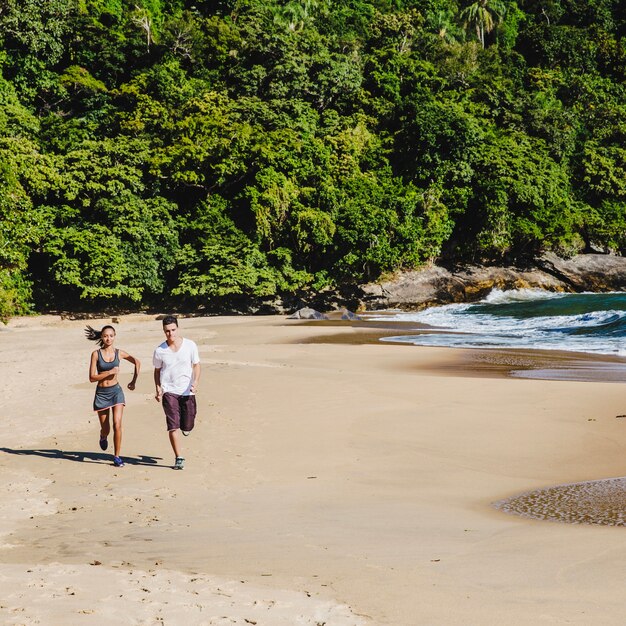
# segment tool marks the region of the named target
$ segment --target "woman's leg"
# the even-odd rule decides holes
[[[107,439],[110,431],[109,408],[101,411],[98,411],[98,416],[100,424],[100,439]]]
[[[113,420],[114,442],[114,454],[116,457],[120,455],[122,437],[122,420],[124,405],[122,404],[118,404],[113,407]]]

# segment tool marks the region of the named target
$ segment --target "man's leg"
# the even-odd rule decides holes
[[[180,429],[177,429],[168,431],[168,433],[171,445],[176,457],[178,458],[181,456],[180,445]]]
[[[180,396],[169,393],[165,393],[162,398],[162,404],[166,417],[169,440],[176,457],[175,469],[181,469],[184,462],[184,458],[180,464],[178,459],[181,459],[180,438],[180,414],[181,410],[180,403]]]
[[[187,435],[193,430],[195,423],[195,419],[197,410],[196,399],[195,395],[191,395],[187,396],[181,396],[180,401],[180,425],[183,435]]]

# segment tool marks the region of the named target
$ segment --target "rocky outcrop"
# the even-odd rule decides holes
[[[601,292],[626,290],[626,258],[611,255],[595,254],[579,255],[569,259],[563,259],[550,253],[538,259],[537,264],[543,271],[558,278],[570,287],[572,291],[578,292],[582,291]]]
[[[401,273],[392,279],[361,286],[363,307],[370,309],[392,308],[418,309],[433,305],[457,302],[469,302],[479,300],[495,289],[507,290],[511,289],[534,288],[560,292],[601,291],[626,291],[626,258],[599,254],[579,255],[570,259],[562,259],[553,254],[547,254],[536,261],[533,267],[523,268],[487,266],[469,266],[453,270],[433,266],[420,270]]]
[[[287,319],[298,319],[317,320],[321,320],[328,319],[328,316],[314,309],[308,307],[304,307],[292,313],[294,314],[289,315]]]
[[[355,321],[363,319],[357,314],[347,309],[343,309],[341,312],[341,320],[346,320]]]

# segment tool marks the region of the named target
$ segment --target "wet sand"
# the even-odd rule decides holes
[[[536,355],[478,352],[354,341],[363,331],[347,325],[312,324],[275,317],[218,317],[181,320],[181,332],[198,342],[203,365],[197,429],[184,442],[187,468],[175,473],[160,407],[154,402],[150,352],[162,339],[160,324],[153,316],[126,316],[119,319],[117,345],[142,359],[144,369],[135,392],[127,392],[123,452],[127,467],[113,468],[110,455],[99,450],[96,421],[90,410],[94,387],[86,381],[90,344],[82,337],[83,322],[45,318],[15,320],[0,333],[1,428],[0,581],[0,623],[7,624],[278,624],[413,626],[419,624],[623,624],[623,528],[595,523],[551,523],[501,511],[494,505],[533,492],[549,493],[555,486],[623,478],[626,447],[626,401],[620,384],[522,378],[508,375],[506,370],[531,371]],[[593,518],[593,492],[585,505]],[[129,365],[120,378],[127,383],[132,372]],[[568,356],[554,369],[568,370]]]
[[[528,517],[534,519],[576,524],[593,524],[613,526],[626,526],[626,478],[609,479],[583,482],[569,485],[560,485],[519,495],[494,504],[497,509],[513,514]]]
[[[626,358],[608,355],[598,355],[566,351],[515,349],[487,349],[469,348],[465,349],[431,348],[448,352],[450,358],[418,365],[432,373],[439,372],[446,375],[457,375],[482,377],[505,376],[551,380],[563,380],[585,382],[626,382]],[[305,322],[311,326],[336,330],[306,338],[303,342],[352,345],[375,344],[381,342],[395,343],[409,349],[419,347],[409,343],[388,341],[394,336],[438,332],[414,322],[382,321],[349,321],[325,320]]]

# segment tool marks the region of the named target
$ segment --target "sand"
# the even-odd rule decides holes
[[[55,317],[19,318],[0,330],[0,488],[0,623],[14,625],[204,624],[313,625],[428,625],[623,624],[626,605],[623,595],[626,529],[615,526],[540,521],[501,512],[493,503],[539,488],[625,476],[626,453],[626,401],[623,384],[510,377],[496,370],[487,375],[465,351],[354,341],[361,329],[345,325],[314,325],[277,317],[224,317],[181,319],[181,333],[198,342],[203,366],[197,428],[184,441],[185,471],[175,471],[160,406],[153,399],[151,353],[164,336],[155,316],[120,316],[116,345],[141,359],[144,367],[135,392],[126,392],[123,451],[127,466],[117,469],[98,447],[97,420],[91,411],[93,387],[87,379],[90,344],[82,337],[83,322]],[[132,367],[124,362],[121,382],[130,380]],[[90,320],[95,327],[112,321]]]

